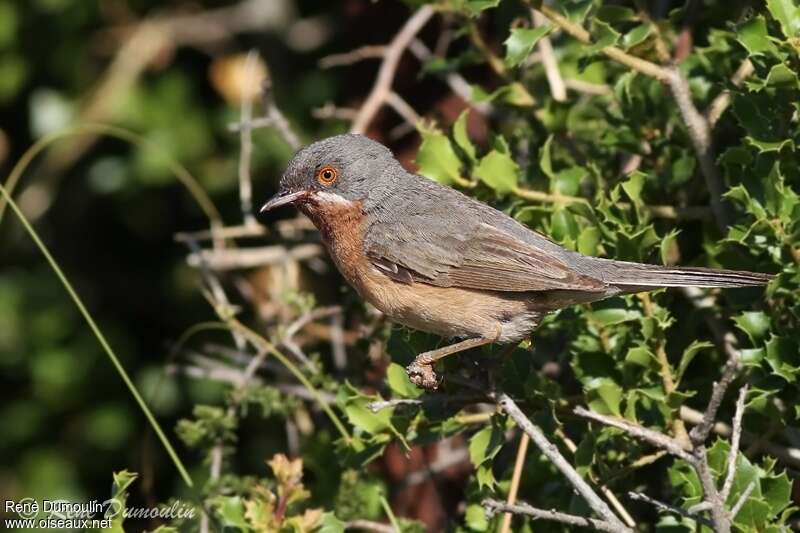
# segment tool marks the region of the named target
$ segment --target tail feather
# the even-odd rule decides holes
[[[669,267],[594,258],[597,262],[594,266],[604,281],[611,285],[619,286],[624,289],[629,287],[648,288],[671,287],[686,287],[725,288],[758,286],[767,284],[774,276],[770,274],[730,270],[722,270],[706,268],[689,268]]]

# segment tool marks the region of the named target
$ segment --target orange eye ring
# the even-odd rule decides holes
[[[325,186],[329,186],[333,185],[336,181],[338,177],[338,171],[334,167],[330,166],[324,166],[318,173],[317,178],[320,183]]]

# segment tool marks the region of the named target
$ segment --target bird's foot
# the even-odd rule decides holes
[[[417,362],[413,362],[406,367],[407,373],[411,382],[418,387],[431,391],[436,390],[440,383],[438,378],[433,369],[431,364],[422,364]]]

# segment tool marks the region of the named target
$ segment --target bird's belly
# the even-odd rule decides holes
[[[407,326],[446,337],[480,337],[494,339],[502,343],[517,342],[527,337],[538,325],[545,313],[535,293],[509,293],[473,290],[454,287],[440,287],[419,283],[407,284],[395,281],[376,269],[363,252],[362,220],[357,209],[342,208],[327,213],[327,220],[338,219],[323,225],[312,216],[322,231],[326,244],[337,268],[362,297],[394,321]]]
[[[502,343],[517,342],[527,337],[539,324],[544,312],[536,309],[535,303],[529,296],[465,289],[454,287],[445,288],[420,283],[406,284],[392,280],[377,269],[366,258],[363,263],[356,265],[351,262],[344,268],[336,263],[342,273],[361,296],[394,321],[413,328],[443,336],[460,338],[479,337],[494,339]]]

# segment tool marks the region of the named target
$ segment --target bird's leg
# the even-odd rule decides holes
[[[420,387],[429,390],[435,390],[438,386],[439,382],[432,368],[433,363],[449,355],[456,353],[475,347],[481,346],[495,342],[496,338],[491,338],[479,337],[477,338],[467,339],[454,344],[419,354],[417,356],[412,363],[407,366],[406,369],[411,382]]]

